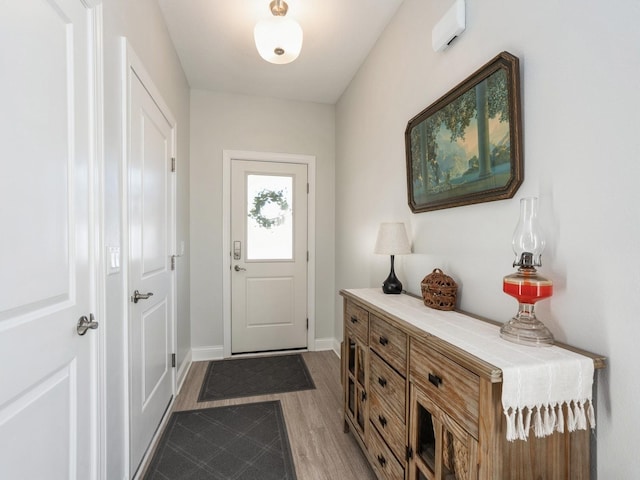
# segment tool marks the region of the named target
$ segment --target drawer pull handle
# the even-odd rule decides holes
[[[386,379],[382,377],[378,377],[378,383],[379,383],[381,387],[385,388],[387,384],[387,383]]]
[[[355,316],[351,316],[350,319],[351,322],[354,323],[354,324],[358,322],[358,318]]]
[[[388,343],[388,339],[386,337],[382,336],[380,336],[379,339],[379,343],[384,346],[386,346]]]
[[[434,386],[439,387],[442,383],[442,379],[436,375],[430,374],[429,372],[428,377],[429,382],[433,384]]]
[[[381,455],[377,455],[377,459],[381,467],[384,467],[386,465],[386,461],[385,457]]]
[[[383,428],[386,427],[387,421],[387,420],[384,416],[380,415],[378,417],[379,422]]]

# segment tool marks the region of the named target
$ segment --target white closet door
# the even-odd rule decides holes
[[[79,0],[21,0],[0,2],[0,143],[3,149],[0,179],[0,406],[0,479],[91,479],[96,477],[96,388],[95,357],[98,333],[90,329],[83,337],[78,334],[76,326],[81,316],[90,317],[93,294],[91,256],[92,161],[90,151],[90,51],[92,44],[88,28],[89,13]]]

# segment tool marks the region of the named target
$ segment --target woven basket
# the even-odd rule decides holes
[[[436,268],[433,272],[425,277],[421,283],[421,290],[425,305],[431,308],[442,310],[454,310],[456,305],[457,285],[455,281],[449,276],[443,273],[440,269]]]

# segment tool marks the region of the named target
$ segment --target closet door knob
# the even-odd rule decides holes
[[[145,294],[141,294],[138,290],[135,290],[133,295],[131,299],[132,302],[137,304],[139,300],[146,299],[150,298],[154,294],[151,292],[149,292]]]
[[[94,320],[94,315],[90,313],[90,320],[85,316],[81,316],[77,324],[76,328],[78,335],[83,336],[85,335],[88,329],[98,329],[99,323]]]

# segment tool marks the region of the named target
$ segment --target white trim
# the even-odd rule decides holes
[[[334,341],[332,351],[333,349],[334,353],[339,357],[337,358],[341,358],[342,344],[342,342],[341,341],[337,339],[333,339]]]
[[[309,324],[307,338],[307,347],[310,351],[315,349],[315,281],[316,263],[315,259],[316,235],[316,157],[312,155],[229,150],[223,150],[223,188],[222,211],[222,231],[223,311],[223,352],[224,358],[231,357],[231,280],[230,276],[231,268],[230,224],[231,194],[231,163],[232,159],[241,160],[306,164],[308,169],[308,181],[309,185],[307,221],[309,261],[307,267],[307,312]]]
[[[88,9],[92,9],[97,7],[101,7],[102,5],[103,0],[80,0],[83,5]]]
[[[323,338],[321,339],[317,339],[315,344],[316,346],[316,351],[333,351],[340,359],[341,355],[341,341],[335,338]]]
[[[106,300],[104,238],[104,110],[103,15],[101,0],[92,2],[84,2],[88,9],[89,15],[90,69],[90,96],[91,100],[90,111],[91,152],[92,204],[90,208],[91,215],[92,241],[91,261],[93,262],[94,284],[92,305],[95,309],[95,318],[101,327],[96,331],[95,374],[96,382],[94,395],[97,412],[95,420],[95,437],[92,441],[92,451],[95,458],[91,471],[92,478],[107,479],[107,355],[106,332]]]
[[[176,375],[177,377],[177,386],[175,396],[177,397],[179,394],[185,381],[191,367],[192,363],[192,352],[193,351],[189,350],[179,367]]]
[[[336,341],[334,338],[318,338],[320,339],[315,339],[315,345],[314,349],[315,351],[319,351],[334,350],[334,348]]]
[[[122,70],[121,85],[122,99],[121,114],[122,134],[121,155],[122,159],[121,166],[121,184],[122,188],[121,199],[121,237],[122,241],[121,250],[121,274],[123,279],[121,297],[121,317],[126,327],[128,323],[128,285],[126,280],[128,276],[128,270],[129,251],[127,239],[129,238],[128,219],[128,181],[127,172],[129,136],[129,70],[128,47],[126,38],[122,37],[121,42]],[[123,328],[122,344],[122,351],[127,353],[123,359],[121,375],[123,391],[123,426],[122,451],[124,467],[127,477],[130,477],[130,427],[129,400],[130,396],[129,379],[129,335],[128,328]]]
[[[222,345],[217,346],[197,347],[192,349],[192,362],[200,361],[204,361],[219,360],[224,358],[224,349]]]
[[[128,320],[128,275],[129,247],[127,239],[129,238],[128,217],[128,176],[129,116],[130,93],[129,88],[129,50],[126,38],[122,36],[121,41],[122,71],[121,85],[122,99],[121,117],[122,131],[122,147],[121,182],[122,189],[121,198],[121,273],[122,277],[121,308],[121,317],[124,322],[122,341],[122,351],[126,353],[123,359],[121,375],[123,390],[123,432],[122,445],[123,465],[126,475],[130,478],[130,414],[129,361],[129,343]]]
[[[123,61],[122,80],[123,103],[122,108],[122,202],[121,206],[122,230],[121,266],[123,279],[122,304],[122,314],[125,324],[123,339],[123,347],[126,354],[124,358],[122,376],[124,384],[124,437],[123,442],[125,471],[131,474],[130,450],[131,421],[130,412],[131,407],[130,370],[129,301],[129,240],[130,236],[128,206],[129,194],[128,168],[129,162],[130,102],[130,84],[131,74],[136,75],[170,125],[171,125],[173,149],[171,155],[176,158],[177,144],[177,122],[149,74],[125,37],[121,37],[121,52]],[[171,192],[172,198],[170,228],[170,235],[171,241],[170,250],[175,254],[176,235],[177,171],[176,167],[176,174],[171,176]],[[177,304],[176,271],[171,277],[171,291],[173,306],[171,322],[171,337],[172,351],[177,352]],[[176,369],[172,368],[172,395],[171,406],[176,396]],[[140,466],[144,466],[150,447],[142,460]],[[168,417],[169,408],[162,419],[162,426]],[[156,440],[155,435],[151,442],[152,446]]]

